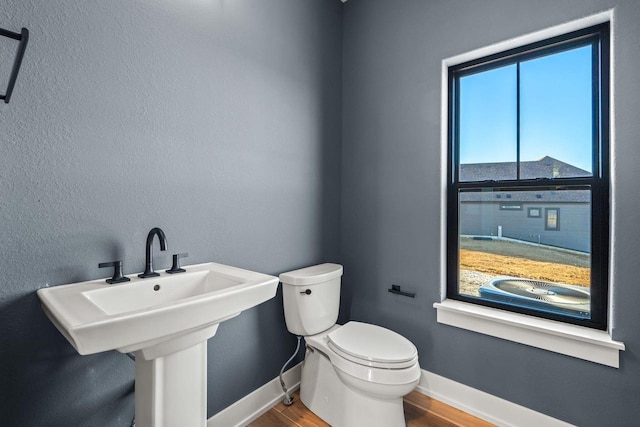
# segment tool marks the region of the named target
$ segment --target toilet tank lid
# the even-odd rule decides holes
[[[333,279],[342,276],[343,270],[342,265],[330,263],[325,263],[280,274],[279,280],[284,284],[299,286],[303,286],[315,284]]]

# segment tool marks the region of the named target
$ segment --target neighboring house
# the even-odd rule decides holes
[[[495,191],[480,189],[464,192],[460,196],[460,235],[500,236],[590,253],[590,194],[589,190],[581,191],[532,189],[527,191]],[[521,178],[570,177],[589,176],[589,172],[547,156],[535,161],[521,162]],[[516,162],[502,162],[504,163],[460,164],[460,181],[481,181],[490,177],[497,180],[515,178]]]

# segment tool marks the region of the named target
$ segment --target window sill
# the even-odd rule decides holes
[[[508,340],[617,368],[619,367],[619,352],[626,349],[622,342],[614,341],[607,332],[563,323],[457,301],[447,299],[442,302],[433,304],[437,311],[437,321],[440,323]]]

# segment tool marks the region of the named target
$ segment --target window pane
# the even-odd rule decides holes
[[[521,178],[544,178],[590,176],[592,172],[592,104],[592,49],[590,45],[522,62],[520,68],[520,110]]]
[[[546,222],[545,229],[548,230],[558,230],[559,228],[559,209],[557,208],[547,208],[546,211]]]
[[[516,120],[517,106],[517,78],[516,65],[510,65],[459,78],[459,145],[460,181],[478,181],[490,179],[501,180],[516,178],[516,140],[517,124]]]
[[[459,242],[458,291],[462,295],[525,308],[586,319],[590,318],[591,189],[502,191],[491,189],[462,190],[459,194]],[[551,221],[555,221],[556,229],[552,230],[546,227]],[[562,227],[559,227],[560,211],[562,211]]]

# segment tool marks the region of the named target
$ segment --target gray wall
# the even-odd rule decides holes
[[[38,288],[104,277],[110,273],[97,268],[98,262],[123,259],[126,274],[144,269],[144,244],[147,232],[154,226],[162,227],[168,237],[168,254],[156,252],[156,267],[170,267],[170,253],[189,251],[187,264],[214,261],[272,274],[323,261],[339,261],[341,105],[341,2],[321,0],[222,0],[194,1],[146,0],[87,1],[83,0],[47,1],[4,0],[0,9],[0,26],[15,31],[27,26],[32,35],[10,105],[0,104],[0,422],[4,426],[128,426],[133,414],[133,362],[117,351],[79,357],[43,314],[35,293]],[[285,331],[280,292],[275,299],[222,324],[214,338],[209,341],[209,417],[275,377],[295,346],[295,339]]]
[[[636,350],[640,343],[640,320],[637,257],[640,245],[638,171],[640,123],[636,118],[640,109],[640,88],[637,75],[640,68],[640,3],[636,0],[431,0],[349,0],[344,8],[342,256],[345,269],[344,288],[351,303],[350,317],[390,327],[412,339],[419,349],[422,368],[579,426],[636,426],[640,415],[640,361]],[[458,54],[607,9],[617,6],[615,32],[615,138],[613,183],[615,192],[613,273],[615,316],[614,339],[624,341],[628,349],[622,353],[620,370],[439,324],[432,304],[440,300],[441,146],[440,138],[441,60]],[[417,293],[415,300],[399,297],[386,292],[393,282]]]
[[[633,213],[640,211],[638,185],[640,87],[636,77],[640,64],[640,4],[634,0],[447,0],[349,0],[345,5],[333,0],[90,1],[70,0],[54,2],[5,0],[0,11],[0,26],[16,31],[27,26],[33,34],[11,104],[0,106],[0,380],[0,421],[6,426],[127,426],[133,413],[133,363],[117,352],[80,357],[42,314],[35,292],[38,288],[106,276],[96,263],[123,258],[127,274],[143,270],[145,235],[152,226],[161,226],[168,235],[170,252],[190,251],[189,263],[217,261],[272,274],[322,261],[341,261],[345,266],[342,318],[365,320],[398,330],[416,343],[425,369],[578,425],[632,425],[639,416],[640,363],[634,349],[640,343],[636,255],[640,249],[640,231]],[[616,196],[614,262],[614,338],[626,343],[619,370],[437,324],[432,303],[440,300],[440,59],[617,5],[614,192]],[[296,342],[285,330],[280,296],[223,324],[209,346],[209,416],[276,376]],[[394,296],[385,291],[394,282],[418,293],[415,300]],[[156,251],[158,267],[169,265],[169,257]]]

